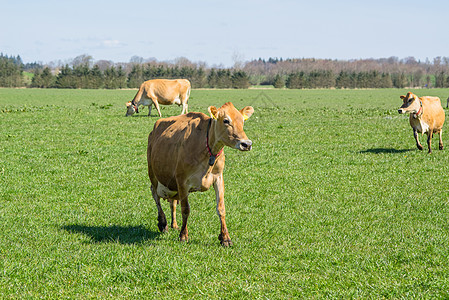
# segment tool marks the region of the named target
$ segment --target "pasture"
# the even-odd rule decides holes
[[[125,118],[125,103],[135,95],[136,90],[72,90],[0,89],[0,298],[93,298],[221,299],[356,298],[449,298],[449,124],[445,125],[443,135],[446,150],[438,151],[436,136],[433,141],[434,152],[428,156],[425,136],[421,138],[425,151],[417,151],[407,116],[397,114],[404,90],[192,90],[188,111],[206,112],[209,105],[220,106],[230,100],[238,109],[251,104],[256,110],[245,126],[245,131],[253,143],[253,150],[245,153],[226,148],[225,186],[226,221],[234,247],[222,248],[218,240],[219,221],[215,211],[215,191],[190,194],[189,243],[178,243],[178,230],[160,234],[157,227],[157,211],[149,189],[146,161],[147,138],[157,117],[146,118],[146,107],[136,116]],[[411,90],[418,95],[438,96],[444,101],[449,95],[449,89]],[[162,106],[162,117],[181,113],[178,106]],[[169,204],[163,201],[165,211],[169,216]]]

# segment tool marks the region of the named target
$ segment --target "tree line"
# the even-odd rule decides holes
[[[11,56],[4,55],[1,52],[0,57],[0,87],[20,87],[24,85],[23,74],[23,64],[20,56],[15,57]]]
[[[273,81],[274,88],[279,88],[286,87],[292,89],[302,89],[307,88],[311,89],[322,88],[337,88],[341,89],[370,88],[404,88],[411,85],[408,77],[402,73],[398,74],[381,73],[377,71],[361,72],[352,72],[342,71],[338,74],[335,74],[331,71],[313,71],[309,73],[301,72],[290,73],[285,79],[279,75],[276,75]]]
[[[402,60],[396,58],[343,61],[333,60],[307,59],[285,59],[270,58],[266,60],[260,59],[247,62],[233,68],[214,67],[210,68],[204,63],[193,63],[185,58],[180,58],[172,62],[144,61],[133,57],[129,63],[114,63],[110,61],[101,61],[93,62],[93,58],[84,54],[63,65],[44,65],[37,63],[24,64],[19,56],[9,56],[0,54],[0,87],[7,87],[67,88],[80,89],[107,89],[138,88],[142,82],[150,79],[161,78],[171,79],[178,78],[184,78],[190,80],[193,88],[235,88],[244,89],[254,85],[272,85],[276,88],[303,89],[330,88],[360,88],[449,87],[449,58],[439,57],[432,62],[428,61],[422,62],[410,57]],[[24,70],[33,77],[28,84],[24,79]]]
[[[253,60],[245,64],[243,70],[250,76],[252,84],[272,84],[279,87],[322,88],[330,87],[339,88],[376,88],[395,87],[399,88],[408,87],[449,87],[449,57],[435,57],[432,62],[427,59],[423,62],[411,57],[400,59],[396,57],[388,57],[390,58],[347,60],[317,59],[312,58],[292,59],[273,58]]]
[[[74,67],[65,66],[60,69],[58,75],[53,75],[51,70],[46,66],[41,72],[39,69],[34,71],[34,76],[31,83],[31,87],[46,88],[67,88],[98,89],[102,88],[109,89],[138,88],[144,81],[157,78],[174,79],[181,78],[188,79],[191,83],[193,88],[237,88],[242,89],[250,87],[249,77],[244,71],[227,69],[221,69],[219,70],[211,69],[207,71],[201,68],[181,67],[167,67],[148,64],[150,65],[134,65],[128,75],[122,66],[117,67],[113,66],[107,68],[102,72],[97,64],[91,68],[86,65],[81,65]]]

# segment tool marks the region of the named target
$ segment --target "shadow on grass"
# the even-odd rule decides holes
[[[153,114],[150,116],[147,115],[147,113],[141,114],[143,113],[138,113],[140,114],[134,114],[128,117],[135,118],[147,118],[149,119],[154,118],[152,119],[156,118],[159,119],[159,116],[157,114]]]
[[[111,226],[96,226],[74,225],[67,225],[60,227],[63,229],[71,233],[82,233],[90,237],[94,243],[105,243],[112,242],[110,243],[131,244],[137,244],[145,242],[147,240],[153,240],[160,236],[160,232],[151,231],[142,226]]]
[[[385,153],[403,153],[415,150],[416,149],[403,149],[385,148],[370,148],[372,149],[362,150],[358,152],[361,153],[372,153],[376,154]]]

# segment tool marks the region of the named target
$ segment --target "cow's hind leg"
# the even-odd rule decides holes
[[[413,129],[413,132],[417,147],[419,150],[423,150],[423,146],[420,144],[417,130],[415,129]]]
[[[440,129],[439,134],[439,150],[443,150],[444,146],[443,147],[442,134],[442,129]]]
[[[160,197],[158,196],[156,191],[153,185],[151,187],[151,191],[154,199],[157,206],[158,212],[158,227],[161,233],[162,232],[166,232],[168,228],[165,214],[162,209],[160,201]]]
[[[432,131],[429,131],[427,134],[427,140],[428,148],[428,152],[429,154],[432,153],[431,146],[431,140],[433,135]]]
[[[187,114],[188,112],[188,106],[187,102],[183,102],[182,105],[182,110],[181,114]]]
[[[180,189],[178,185],[178,192],[181,205],[182,219],[182,224],[180,233],[179,237],[181,242],[187,242],[188,240],[188,235],[187,222],[190,212],[190,206],[188,200],[188,193],[185,189],[181,188]]]
[[[171,228],[178,229],[179,229],[178,224],[177,226],[176,216],[176,212],[177,200],[173,199],[169,199],[171,211]]]
[[[152,106],[151,102],[149,106],[148,104],[148,111],[149,109],[148,116],[149,118],[151,115]]]

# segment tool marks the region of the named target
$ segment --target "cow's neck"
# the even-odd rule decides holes
[[[206,139],[209,155],[212,156],[218,157],[222,152],[224,145],[219,139],[217,139],[215,132],[215,125],[216,123],[212,121],[212,119],[211,118],[208,122],[207,133]]]
[[[422,116],[423,112],[423,108],[422,101],[420,101],[420,108],[417,113],[414,114],[414,118],[418,118],[418,119]]]

